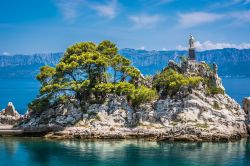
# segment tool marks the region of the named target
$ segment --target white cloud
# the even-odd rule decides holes
[[[200,51],[209,50],[218,49],[229,48],[246,49],[250,49],[250,43],[233,44],[231,43],[214,43],[211,41],[206,41],[202,43],[198,41],[197,42],[196,40],[195,45],[196,50]],[[179,45],[175,48],[178,50],[186,50],[189,48],[186,46]]]
[[[175,47],[177,48],[175,49],[180,50],[187,50],[189,48],[187,46],[179,45]]]
[[[8,52],[4,52],[3,51],[2,55],[8,56],[12,54]]]
[[[225,8],[235,6],[242,5],[246,5],[250,3],[250,0],[226,0],[222,1],[216,1],[209,6],[207,6],[211,9],[218,9],[223,10],[223,8]]]
[[[141,50],[145,50],[145,46],[142,46],[138,49]]]
[[[250,10],[245,11],[235,12],[230,14],[233,19],[234,17],[237,21],[246,22],[250,22]],[[250,2],[250,0],[249,0],[249,4]]]
[[[168,4],[176,0],[138,0],[143,6],[153,8],[159,6]]]
[[[75,19],[78,15],[78,7],[82,5],[85,1],[86,0],[55,0],[56,5],[59,9],[62,15],[64,20],[69,21],[71,21]]]
[[[250,0],[245,0],[244,2],[245,4],[249,4],[250,2]]]
[[[224,15],[214,13],[200,12],[194,12],[190,13],[183,13],[179,14],[179,22],[182,27],[187,27],[185,28],[197,26],[203,24],[213,22],[218,20],[222,18],[223,16]]]
[[[96,4],[96,3],[92,1],[82,0],[54,0],[56,5],[60,11],[65,21],[70,21],[70,22],[74,21],[75,18],[79,16],[79,15],[84,9],[89,8],[95,10],[99,15],[104,16],[109,18],[113,18],[116,16],[117,12],[117,0],[111,0],[101,4],[100,3]]]
[[[235,2],[236,4],[239,3],[247,4],[250,3],[250,0],[232,0],[234,4]]]
[[[134,16],[130,16],[129,19],[134,23],[134,27],[137,28],[142,28],[151,27],[157,24],[158,22],[162,20],[162,17],[158,15],[136,15]]]
[[[99,14],[100,15],[106,17],[111,18],[111,19],[115,17],[117,13],[117,0],[112,0],[107,3],[105,4],[100,4],[92,5],[92,8],[98,12]]]

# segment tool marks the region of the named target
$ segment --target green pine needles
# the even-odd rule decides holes
[[[48,105],[54,105],[68,100],[73,98],[79,100],[82,105],[88,102],[102,102],[108,94],[125,95],[133,106],[136,106],[144,102],[157,98],[156,90],[139,84],[141,75],[140,71],[132,65],[130,61],[121,55],[118,54],[118,49],[114,43],[106,40],[97,45],[91,42],[84,42],[78,43],[68,48],[59,63],[55,67],[45,66],[41,67],[40,72],[37,76],[37,80],[39,80],[41,84],[40,93],[37,99],[29,104],[29,108],[33,110],[38,110],[47,109]]]

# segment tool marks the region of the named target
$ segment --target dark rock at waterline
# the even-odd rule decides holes
[[[250,97],[245,97],[243,100],[243,109],[247,115],[246,119],[246,123],[248,131],[249,134],[250,132]]]
[[[243,100],[243,110],[244,110],[246,114],[250,113],[250,97],[245,97]]]

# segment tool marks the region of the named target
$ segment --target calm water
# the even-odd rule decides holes
[[[27,104],[35,98],[38,93],[39,89],[39,82],[34,79],[15,79],[11,78],[13,79],[0,79],[0,109],[3,108],[5,108],[7,104],[9,101],[13,102],[14,105],[18,111],[18,112],[23,113],[25,113],[27,109]]]
[[[49,166],[78,166],[85,165],[89,166],[93,165],[98,166],[126,166],[159,166],[163,165],[168,166],[201,166],[218,166],[222,165],[233,166],[250,166],[250,140],[243,140],[232,143],[162,143],[150,142],[139,140],[128,141],[123,140],[119,141],[98,141],[94,142],[88,141],[65,141],[45,140],[38,138],[0,138],[0,166]]]
[[[176,166],[180,165],[189,166],[187,165],[197,166],[201,165],[214,166],[226,165],[233,166],[250,166],[250,138],[248,141],[247,139],[232,143],[160,143],[140,141],[100,141],[96,142],[86,141],[59,141],[47,140],[36,138],[8,138],[0,137],[0,166],[4,165],[9,166],[62,166],[85,165],[89,166],[93,165],[110,166],[126,165],[136,166],[159,165]],[[26,112],[26,106],[37,94],[39,86],[38,82],[34,80],[17,79],[1,80],[0,78],[0,108],[4,108],[8,101],[12,101],[15,105],[18,111],[22,113]],[[225,78],[223,82],[228,94],[240,102],[244,96],[250,96],[250,79],[237,79]]]
[[[39,83],[35,80],[29,79],[0,79],[0,109],[5,107],[9,101],[13,102],[17,110],[21,113],[25,113],[27,109],[27,104],[34,99],[38,92],[39,87]],[[235,79],[231,78],[223,78],[223,83],[225,87],[228,94],[241,104],[243,98],[247,96],[250,96],[250,78]]]

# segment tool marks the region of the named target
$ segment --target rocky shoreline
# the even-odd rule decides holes
[[[168,100],[156,101],[150,104],[142,106],[141,111],[137,110],[135,114],[130,114],[129,110],[132,108],[125,102],[123,97],[118,97],[110,96],[104,104],[100,105],[91,106],[88,114],[84,114],[79,110],[74,108],[73,105],[67,105],[67,109],[64,105],[56,110],[52,109],[42,115],[37,116],[33,115],[29,122],[17,126],[12,129],[23,130],[23,133],[18,136],[40,136],[45,138],[62,139],[146,139],[158,141],[235,141],[248,136],[244,116],[240,117],[243,119],[235,119],[234,122],[229,121],[232,117],[223,120],[221,119],[219,124],[211,121],[210,123],[203,124],[189,118],[195,118],[186,113],[185,121],[178,121],[178,117],[174,117],[168,124],[163,124],[165,115],[161,111],[156,114],[158,110],[151,110],[155,104],[159,106],[160,103],[172,103]],[[181,119],[185,117],[182,115],[183,111],[176,115],[178,115]],[[106,110],[114,110],[109,115]],[[46,122],[45,118],[49,119],[50,123]],[[165,105],[164,104],[163,108],[170,107]],[[74,121],[74,125],[68,123]],[[190,107],[190,103],[185,105]],[[211,114],[207,119],[212,117]],[[198,104],[196,107],[200,109]],[[131,121],[128,123],[128,118]],[[221,114],[221,116],[227,116],[222,114]],[[89,114],[93,114],[90,117]]]
[[[199,131],[194,131],[193,134],[189,133],[189,134],[184,131],[180,134],[172,135],[165,131],[164,130],[146,129],[141,128],[131,129],[125,128],[127,129],[122,129],[118,131],[110,132],[98,132],[89,130],[85,128],[79,127],[69,127],[71,128],[67,128],[62,131],[55,132],[49,133],[44,136],[45,138],[60,139],[115,139],[145,139],[159,141],[179,141],[202,142],[221,142],[236,141],[241,139],[242,138],[248,137],[248,135],[247,134],[243,135],[237,134],[233,135],[221,134],[210,134],[206,132]]]

